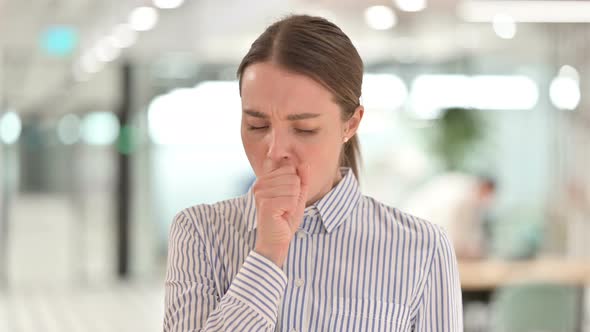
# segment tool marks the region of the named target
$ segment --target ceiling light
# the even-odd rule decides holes
[[[113,29],[113,32],[111,37],[113,46],[120,48],[125,48],[129,47],[135,43],[137,39],[137,35],[136,31],[132,29],[128,24],[120,24]]]
[[[365,14],[365,19],[368,25],[372,28],[376,30],[386,30],[392,28],[397,23],[397,19],[394,12],[390,7],[384,6],[373,6],[366,9]]]
[[[158,14],[157,10],[151,7],[139,7],[133,10],[129,16],[129,23],[132,29],[136,31],[148,31],[154,28],[158,20]]]
[[[180,7],[184,2],[184,0],[153,0],[154,5],[159,8],[164,9],[172,9]]]
[[[575,110],[579,104],[581,97],[579,82],[571,77],[563,76],[560,75],[554,78],[551,83],[549,92],[551,101],[554,106],[560,109],[569,110]]]
[[[98,61],[103,62],[108,62],[112,61],[117,58],[120,54],[120,49],[115,47],[112,42],[111,38],[106,37],[108,38],[104,38],[98,42],[94,49],[94,52]]]
[[[511,39],[515,37],[516,31],[516,24],[514,20],[511,16],[502,14],[497,14],[499,15],[494,16],[493,23],[493,28],[497,36],[503,39]]]
[[[396,3],[399,9],[403,11],[410,12],[415,12],[423,10],[426,8],[426,0],[395,0]]]
[[[22,127],[21,121],[17,113],[13,111],[9,111],[0,118],[0,140],[7,144],[13,144],[17,142],[20,136]]]

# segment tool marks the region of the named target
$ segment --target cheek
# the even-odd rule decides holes
[[[245,153],[248,159],[256,174],[257,174],[262,167],[262,163],[264,159],[266,154],[264,144],[258,140],[254,139],[248,135],[242,135],[242,141]]]
[[[311,187],[312,195],[320,191],[324,190],[327,184],[331,183],[334,177],[334,173],[339,164],[340,146],[337,142],[333,142],[330,144],[321,144],[310,146],[305,150],[306,160],[311,166]]]
[[[318,174],[331,173],[334,168],[338,166],[341,146],[338,141],[333,138],[323,138],[322,140],[312,144],[302,145],[300,151],[301,160],[305,162],[305,161],[310,163],[314,172]]]

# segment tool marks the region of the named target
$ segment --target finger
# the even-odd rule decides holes
[[[300,185],[300,178],[294,173],[292,174],[283,174],[279,176],[261,178],[259,181],[258,188],[268,188],[283,185]]]
[[[259,213],[271,213],[271,217],[280,216],[291,215],[295,206],[297,202],[297,196],[291,196],[289,197],[277,197],[265,199],[261,200],[259,205],[266,207],[263,209],[261,209]],[[274,207],[270,210],[269,207]],[[288,220],[287,218],[284,219]]]
[[[295,168],[291,163],[289,160],[285,163],[279,163],[278,165],[274,163],[271,159],[267,158],[263,160],[263,175],[269,174],[286,167],[293,170],[293,173],[295,173]]]
[[[263,177],[270,178],[289,174],[296,175],[297,173],[295,166],[291,165],[285,165],[275,169],[269,173],[268,173]]]
[[[263,174],[261,175],[266,175],[271,173],[274,169],[273,168],[273,164],[271,159],[266,158],[266,159],[263,160]]]
[[[293,213],[293,210],[297,200],[297,197],[280,197],[269,200],[269,205],[278,207],[272,211],[272,217],[277,218],[275,217],[280,217],[289,222],[290,217]]]
[[[253,187],[255,192],[261,188],[271,187],[276,185],[285,184],[299,183],[300,181],[298,176],[297,176],[295,168],[293,167],[291,172],[291,167],[284,167],[276,170],[269,174],[258,176],[256,179]]]
[[[299,197],[299,184],[292,185],[282,185],[270,188],[264,188],[259,190],[255,193],[255,197],[260,198],[264,198],[287,197]]]

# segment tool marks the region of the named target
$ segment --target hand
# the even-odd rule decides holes
[[[299,227],[302,221],[308,194],[308,186],[310,169],[308,164],[297,167],[290,165],[283,166],[273,170],[267,159],[264,166],[264,174],[257,179],[253,187],[257,213],[257,235],[255,247],[255,251],[271,260],[281,268],[288,254],[289,246],[294,234]]]

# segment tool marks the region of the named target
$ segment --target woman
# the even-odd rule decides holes
[[[175,218],[171,228],[167,274],[164,331],[462,331],[461,297],[455,256],[447,236],[439,228],[361,194],[358,185],[358,143],[356,133],[365,110],[359,103],[363,71],[362,60],[349,39],[337,26],[319,17],[291,16],[270,25],[252,45],[238,69],[242,102],[242,120],[241,131],[244,150],[258,179],[244,196],[208,205],[202,204],[182,210]]]

